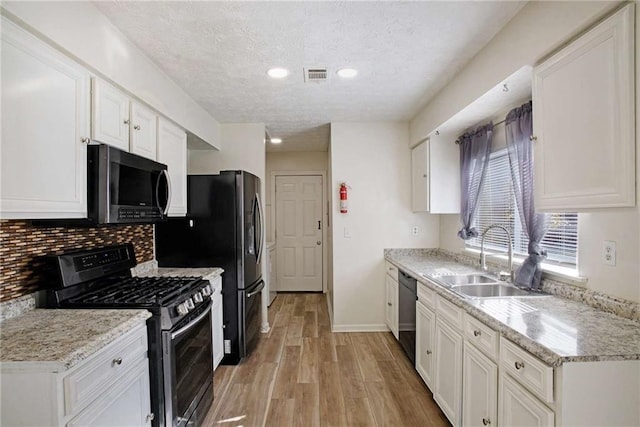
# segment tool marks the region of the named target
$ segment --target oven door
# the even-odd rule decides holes
[[[206,304],[199,305],[196,311],[170,331],[163,331],[163,359],[166,426],[200,426],[213,400],[213,359],[211,303],[209,299]]]

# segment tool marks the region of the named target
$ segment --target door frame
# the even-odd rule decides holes
[[[329,225],[329,219],[327,191],[326,171],[272,171],[270,174],[270,189],[271,209],[270,222],[271,230],[273,230],[276,247],[277,247],[277,239],[276,217],[277,213],[276,192],[276,178],[279,176],[321,176],[322,182],[322,198],[321,202],[322,210],[322,215],[324,222],[322,229],[322,290],[323,294],[327,294],[327,232]]]

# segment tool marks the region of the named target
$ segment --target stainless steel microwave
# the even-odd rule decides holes
[[[166,165],[154,161],[134,154],[123,151],[105,144],[92,144],[87,147],[88,203],[88,218],[90,222],[96,224],[151,223],[161,221],[166,219],[171,196],[171,187]]]

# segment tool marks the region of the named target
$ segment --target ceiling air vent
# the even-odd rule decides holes
[[[319,82],[327,80],[327,68],[305,68],[305,82]]]

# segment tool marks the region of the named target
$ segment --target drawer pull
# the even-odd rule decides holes
[[[481,331],[479,330],[474,330],[473,332],[474,336],[478,337],[479,336],[481,335]]]
[[[519,370],[525,367],[525,366],[524,362],[522,362],[516,361],[514,365],[515,365],[516,370]]]
[[[117,365],[121,365],[123,360],[121,359],[123,358],[119,357],[114,359],[113,358],[112,365],[112,366]]]
[[[429,355],[433,354],[432,353],[432,351],[430,350],[426,350],[426,354]]]
[[[485,425],[486,426],[491,424],[491,420],[488,418],[483,418],[482,421],[483,425]]]

